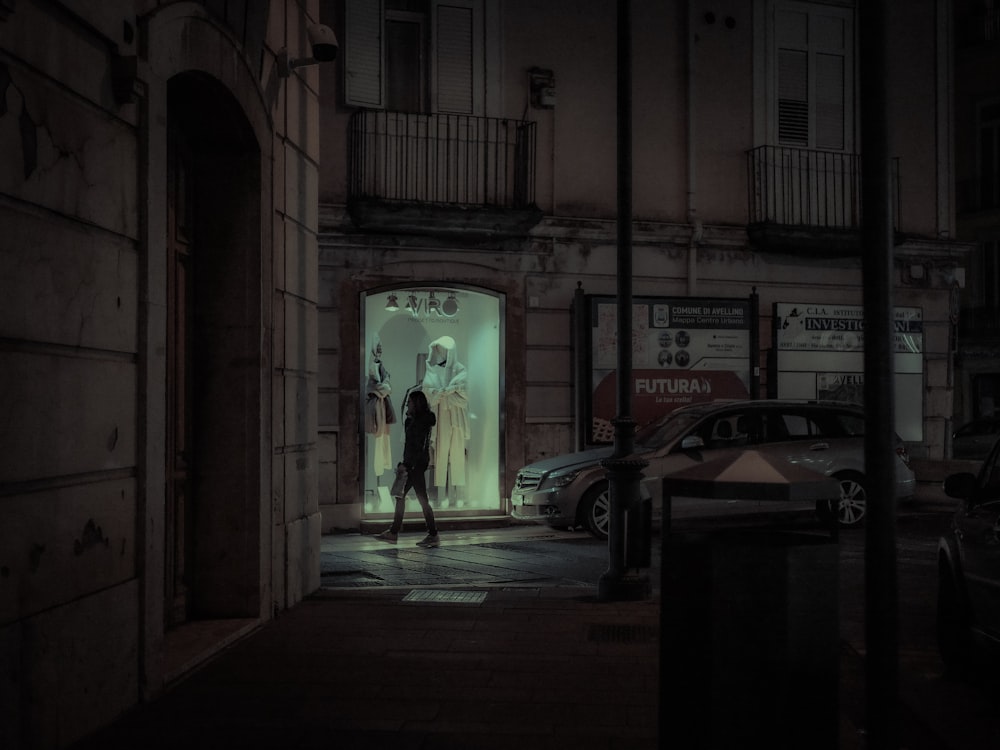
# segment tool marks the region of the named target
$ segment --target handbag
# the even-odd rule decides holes
[[[406,467],[403,463],[397,463],[395,478],[390,490],[390,495],[395,498],[402,498],[405,490],[408,477],[408,471]]]

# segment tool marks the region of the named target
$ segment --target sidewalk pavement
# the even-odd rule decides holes
[[[404,590],[322,590],[231,648],[158,700],[138,708],[78,746],[79,750],[231,748],[331,749],[481,749],[504,748],[642,749],[657,747],[658,601],[599,603],[576,587],[539,589],[526,587],[439,591],[415,590],[417,599]]]
[[[454,750],[504,749],[641,750],[658,747],[660,594],[646,601],[598,602],[595,591],[577,586],[538,586],[523,582],[513,585],[431,588],[323,589],[238,642],[151,703],[141,705],[76,746],[75,750],[274,748],[291,750],[371,748]],[[842,644],[839,659],[839,749],[858,750],[864,747],[861,719],[864,672],[862,655]],[[947,503],[936,484],[921,483],[916,502]],[[665,734],[686,717],[667,717]],[[781,727],[775,727],[774,748],[781,747]],[[826,746],[834,738],[824,737],[815,746]]]

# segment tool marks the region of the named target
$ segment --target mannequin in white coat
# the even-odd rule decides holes
[[[455,499],[466,484],[466,442],[470,436],[468,416],[467,369],[457,360],[455,340],[449,336],[443,336],[431,342],[422,389],[437,420],[431,440],[434,469],[433,484],[439,487],[448,487],[450,499]]]

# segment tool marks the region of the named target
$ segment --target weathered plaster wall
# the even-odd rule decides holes
[[[101,3],[9,3],[0,10],[0,278],[0,341],[0,412],[5,416],[0,438],[0,685],[0,747],[61,748],[163,688],[173,647],[163,626],[166,332],[167,87],[172,75],[198,70],[226,89],[252,131],[261,156],[246,173],[252,220],[226,238],[227,246],[246,245],[241,287],[222,296],[246,306],[233,333],[255,353],[231,363],[240,371],[242,449],[230,462],[249,484],[216,518],[241,529],[218,545],[239,555],[239,564],[217,561],[204,573],[222,582],[212,606],[246,613],[248,605],[257,624],[299,601],[319,585],[320,518],[317,487],[317,277],[318,73],[306,67],[285,81],[275,74],[275,54],[282,46],[307,57],[306,23],[318,17],[319,0],[284,0],[270,4],[262,65],[250,65],[235,36],[200,4],[114,0]],[[112,72],[119,56],[136,57],[135,77],[126,82],[127,101],[116,97]],[[203,658],[219,646],[206,641],[193,656]],[[239,201],[213,203],[230,212]]]
[[[5,417],[0,443],[0,662],[7,667],[0,672],[0,746],[58,747],[111,717],[138,695],[137,504],[138,275],[140,244],[136,106],[116,107],[107,73],[107,47],[102,32],[128,50],[121,27],[95,16],[96,31],[82,33],[67,15],[51,19],[39,3],[21,3],[0,25],[0,165],[0,290],[4,312],[0,321],[0,411]]]

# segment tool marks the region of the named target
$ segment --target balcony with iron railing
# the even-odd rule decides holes
[[[362,228],[381,231],[498,236],[523,235],[542,218],[535,202],[536,123],[517,120],[446,114],[424,114],[361,110],[352,114],[349,126],[349,164],[348,209],[354,222]]]
[[[784,252],[821,252],[840,255],[859,254],[862,209],[861,160],[858,154],[774,146],[761,146],[747,151],[748,199],[748,231],[752,243],[758,248]],[[891,161],[893,228],[898,231],[899,213],[898,158]]]

